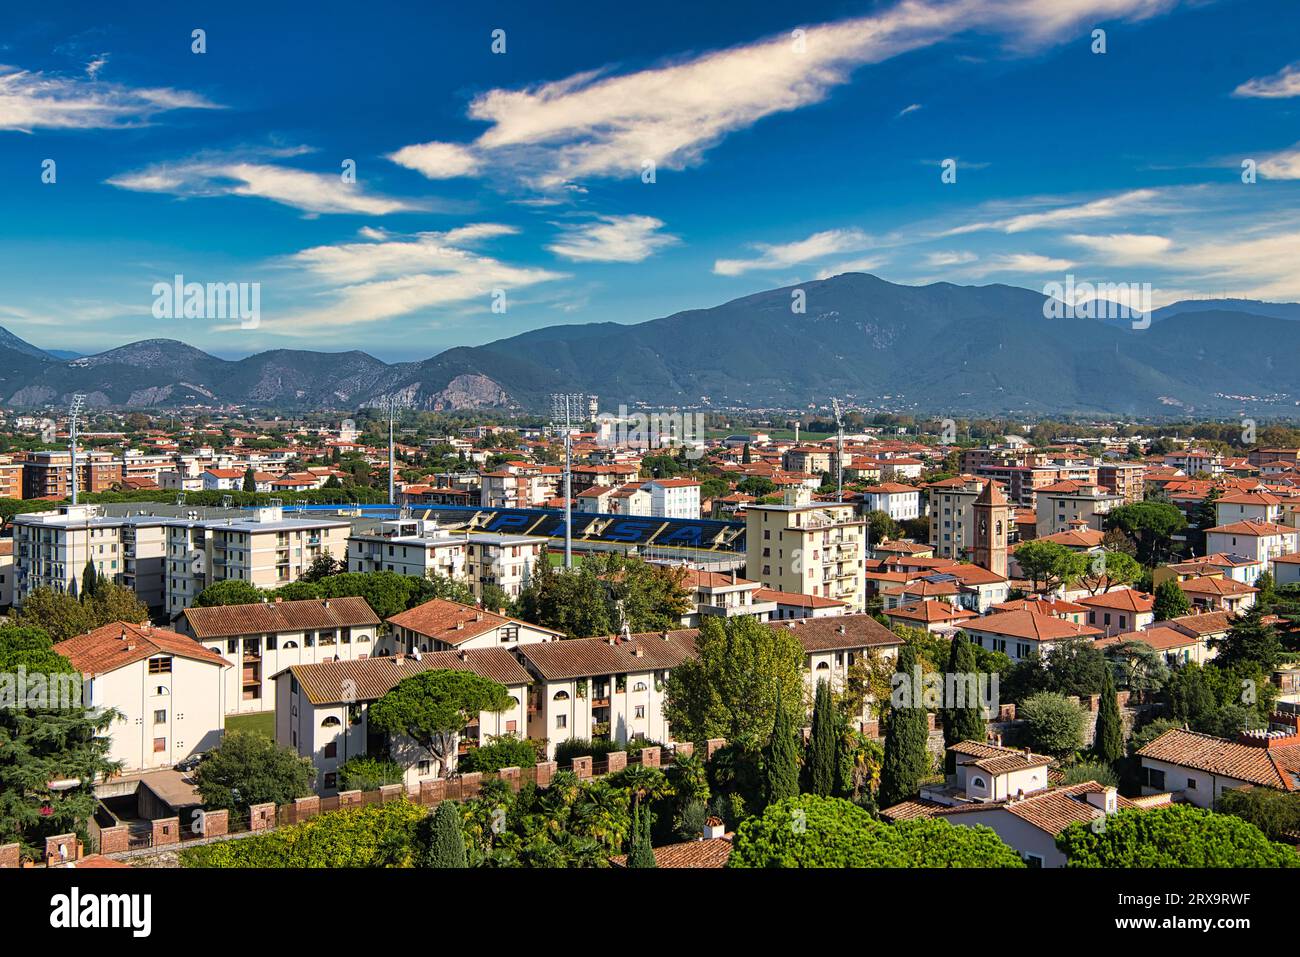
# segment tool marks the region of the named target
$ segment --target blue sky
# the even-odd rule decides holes
[[[416,359],[559,322],[637,322],[843,271],[869,271],[895,282],[1013,283],[1039,289],[1051,281],[1151,283],[1156,303],[1219,294],[1300,300],[1300,16],[1292,0],[989,0],[776,4],[545,4],[314,3],[311,13],[231,0],[225,3],[8,5],[0,15],[0,324],[40,346],[93,352],[142,338],[174,337],[226,357],[272,348],[361,349],[386,360]],[[261,322],[254,330],[223,319],[155,319],[153,286],[180,273],[188,281],[261,283]],[[956,160],[956,182],[943,183],[941,163]],[[206,53],[193,53],[193,30],[205,30]],[[44,161],[54,160],[55,182],[41,181]],[[504,30],[504,53],[493,53],[493,31]],[[1255,183],[1242,182],[1245,160],[1254,161]],[[1093,52],[1095,29],[1104,30],[1105,53]],[[356,183],[340,175],[354,161]]]

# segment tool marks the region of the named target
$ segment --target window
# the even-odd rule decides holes
[[[327,716],[321,723],[321,728],[334,728],[342,726],[339,718],[335,716]]]
[[[276,651],[278,647],[278,636],[273,634],[267,634],[265,637],[265,645],[267,651]]]
[[[165,723],[167,719],[167,713],[165,709],[154,710],[154,723],[157,724]]]
[[[155,686],[155,695],[160,696],[165,696],[169,695],[169,691],[166,686]]]
[[[168,657],[150,658],[148,665],[148,672],[151,674],[172,673],[172,659],[169,655]]]
[[[1042,856],[1031,854],[1024,854],[1023,858],[1027,867],[1030,868],[1042,868],[1044,863]]]
[[[1144,770],[1147,785],[1152,788],[1161,791],[1165,790],[1165,771],[1153,768],[1146,768]]]
[[[1197,783],[1195,779],[1188,777],[1186,788],[1190,790],[1196,789]]]
[[[983,779],[979,777],[974,777],[971,783],[973,787],[984,789],[985,783]]]
[[[227,640],[227,653],[232,655],[238,653],[239,641],[237,638],[232,638]]]
[[[643,692],[647,690],[647,683],[638,681],[640,682],[635,683],[632,690],[635,693],[639,692]]]
[[[569,694],[565,691],[561,690],[556,692],[553,697],[553,701],[564,701],[569,699]]]
[[[160,753],[166,751],[166,738],[160,737],[153,740],[153,751],[156,753]]]
[[[567,715],[563,714],[558,714],[556,717],[556,722],[555,727],[558,729],[563,729],[567,728]]]
[[[324,789],[335,789],[337,785],[337,776],[336,772],[328,772],[324,774],[323,785]]]
[[[323,756],[328,759],[336,758],[337,752],[337,742],[331,741],[324,746],[323,752]]]
[[[422,760],[417,763],[417,774],[421,777],[427,776],[431,773],[432,767],[432,762],[429,760]]]
[[[634,715],[635,719],[645,719],[645,705],[636,705],[635,708],[635,713]]]

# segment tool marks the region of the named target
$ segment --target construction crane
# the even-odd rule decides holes
[[[841,405],[838,398],[832,398],[832,406],[837,429],[837,455],[836,459],[837,487],[837,502],[843,502],[843,466],[844,444],[844,431]]]

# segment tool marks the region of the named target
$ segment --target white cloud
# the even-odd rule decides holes
[[[1254,78],[1239,85],[1234,91],[1234,95],[1242,97],[1265,98],[1286,98],[1300,96],[1300,63],[1294,63],[1285,67],[1275,74],[1266,77]]]
[[[760,255],[747,259],[720,259],[715,262],[713,272],[718,275],[735,276],[754,270],[777,269],[823,259],[837,254],[862,250],[871,245],[870,237],[858,228],[828,230],[813,234],[805,239],[785,244],[751,244],[751,248],[759,251]]]
[[[1138,189],[1086,202],[1056,206],[1052,208],[990,220],[977,221],[948,230],[942,235],[958,235],[981,231],[999,231],[1010,234],[1071,224],[1086,221],[1131,216],[1149,207],[1158,198],[1159,192],[1153,189]]]
[[[824,100],[833,89],[848,82],[853,71],[976,29],[1000,33],[1014,46],[1030,48],[1047,44],[1101,19],[1150,17],[1174,7],[1176,0],[967,0],[904,0],[874,15],[804,28],[801,45],[789,33],[679,60],[666,65],[617,76],[597,70],[518,90],[494,89],[475,97],[468,110],[471,118],[492,124],[473,144],[457,149],[439,142],[407,147],[394,153],[418,169],[422,151],[433,147],[428,165],[437,176],[455,175],[492,161],[537,187],[550,188],[588,177],[634,176],[648,159],[661,168],[679,170],[700,163],[706,151],[730,134],[775,114],[796,110]]]
[[[680,241],[678,237],[659,232],[665,224],[657,218],[641,215],[604,215],[590,222],[563,225],[561,236],[546,248],[559,256],[575,261],[604,262],[641,262],[661,249]]]
[[[975,253],[966,251],[938,251],[927,254],[925,261],[927,265],[937,267],[945,267],[969,264],[976,261],[978,257]]]
[[[857,259],[839,263],[833,266],[822,269],[817,272],[816,278],[822,280],[846,273],[873,273],[882,268],[888,261],[887,257],[882,256]]]
[[[1123,264],[1135,261],[1150,261],[1166,253],[1174,244],[1170,238],[1158,235],[1122,233],[1105,235],[1089,235],[1075,234],[1065,237],[1068,241],[1091,251],[1099,261],[1114,264]]]
[[[470,175],[478,171],[479,162],[472,150],[457,144],[436,142],[407,146],[385,157],[398,165],[420,172],[429,179],[444,179]]]
[[[1293,180],[1300,179],[1300,143],[1289,149],[1272,154],[1260,160],[1258,164],[1258,172],[1266,178],[1278,180]]]
[[[449,239],[477,239],[512,231],[511,227],[479,224],[443,233],[427,233],[404,239],[351,243],[310,248],[286,258],[284,265],[303,269],[324,305],[309,307],[275,321],[275,331],[290,335],[310,336],[318,330],[386,320],[422,310],[481,300],[486,308],[497,290],[506,292],[508,306],[511,293],[539,283],[566,278],[565,274],[542,269],[516,266],[451,245]]]
[[[313,214],[358,213],[380,215],[426,208],[419,203],[367,193],[358,183],[345,183],[338,173],[317,173],[263,162],[259,159],[239,156],[194,157],[174,163],[162,163],[112,177],[107,182],[111,185],[131,191],[163,193],[184,197],[242,196],[263,198]]]
[[[180,109],[211,109],[219,107],[198,94],[171,88],[136,88],[100,81],[95,78],[105,60],[101,58],[87,65],[88,78],[71,78],[0,65],[0,129],[29,132],[39,129],[113,129],[146,125],[155,114]]]
[[[1070,260],[1029,253],[1009,253],[987,258],[981,265],[970,272],[975,275],[1003,272],[1014,272],[1040,274],[1045,273],[1057,273],[1071,268],[1075,264]]]
[[[897,114],[897,118],[900,118],[923,108],[922,104],[917,103],[913,103],[904,108]]]

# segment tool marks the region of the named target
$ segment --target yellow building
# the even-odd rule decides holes
[[[778,591],[826,597],[846,602],[850,611],[859,612],[865,609],[865,548],[866,524],[852,504],[812,502],[807,489],[799,488],[787,491],[784,505],[749,505],[746,510],[746,578]]]

